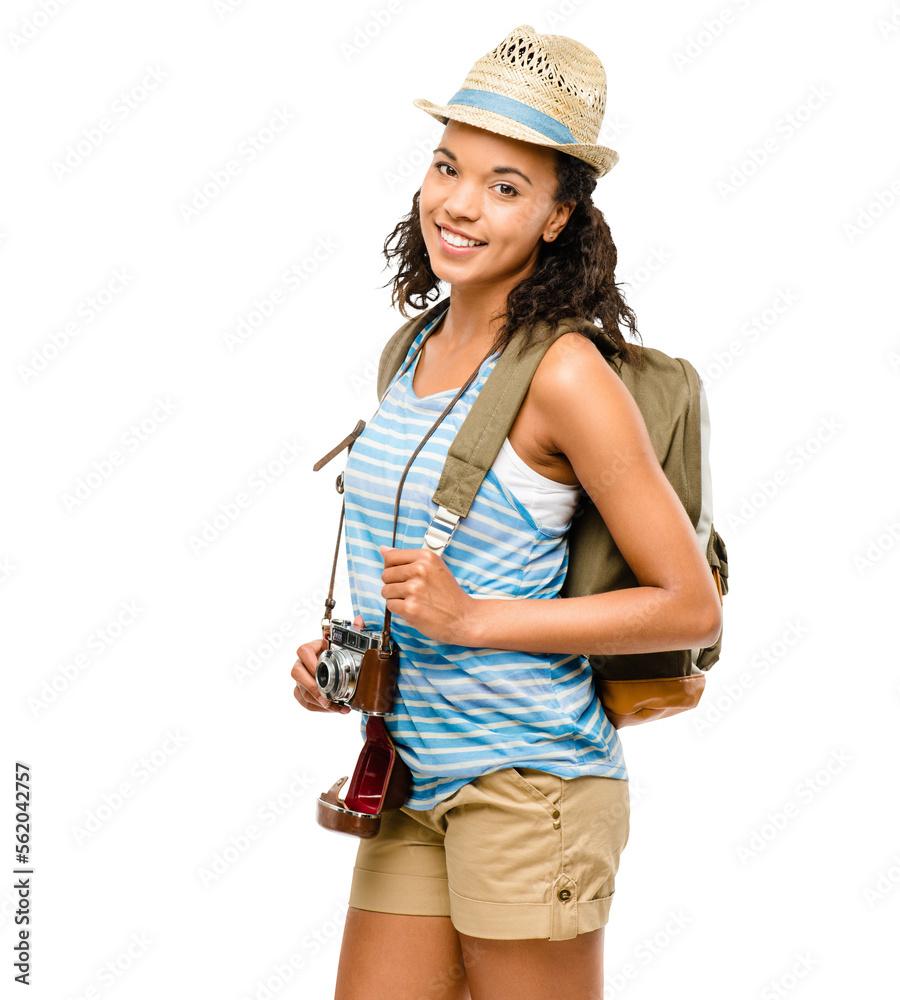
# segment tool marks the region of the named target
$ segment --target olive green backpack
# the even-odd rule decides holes
[[[709,422],[705,394],[696,369],[683,358],[673,358],[654,348],[640,347],[645,365],[639,371],[622,358],[614,341],[586,319],[572,316],[561,320],[553,330],[547,323],[538,323],[532,344],[523,351],[521,331],[517,332],[498,358],[451,445],[433,500],[439,507],[425,537],[426,545],[441,554],[458,520],[466,516],[513,423],[539,363],[549,346],[566,332],[579,331],[588,334],[634,398],[644,418],[653,448],[664,472],[686,510],[714,576],[720,599],[728,590],[727,550],[712,521],[712,497],[709,461]],[[705,672],[720,658],[721,632],[713,646],[700,649],[633,654],[589,655],[599,698],[613,724],[618,728],[676,714],[697,705],[705,685]],[[635,587],[639,585],[587,492],[583,490],[569,530],[568,568],[559,597],[573,597]],[[449,305],[446,298],[407,322],[388,341],[379,360],[377,388],[381,400],[421,330]]]

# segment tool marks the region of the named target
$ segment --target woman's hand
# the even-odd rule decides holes
[[[298,658],[291,669],[291,676],[296,682],[293,691],[295,699],[306,709],[317,712],[337,712],[345,715],[351,711],[350,707],[334,704],[319,693],[315,678],[316,667],[319,654],[328,647],[328,641],[322,638],[301,645],[297,651]],[[362,615],[357,615],[353,622],[354,628],[364,628]]]
[[[397,615],[424,635],[438,642],[467,646],[467,627],[471,620],[476,601],[460,587],[442,557],[429,549],[400,549],[382,545],[379,549],[385,560],[385,568],[381,576],[385,584],[381,592],[392,615]]]

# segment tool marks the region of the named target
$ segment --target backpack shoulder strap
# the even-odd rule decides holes
[[[425,546],[439,553],[443,552],[459,519],[467,516],[481,484],[494,462],[526,396],[536,369],[549,347],[564,333],[585,329],[586,320],[578,317],[568,317],[559,321],[555,329],[543,322],[536,325],[534,341],[524,350],[522,331],[517,331],[501,353],[451,444],[433,500],[439,507],[425,535]]]
[[[383,399],[392,379],[400,368],[408,354],[410,347],[423,328],[443,311],[449,304],[449,295],[424,312],[412,318],[402,325],[391,337],[383,349],[379,362],[377,380],[377,392],[379,400]]]

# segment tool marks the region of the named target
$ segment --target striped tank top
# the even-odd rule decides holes
[[[437,643],[392,614],[390,631],[399,651],[399,671],[394,710],[384,721],[398,752],[412,773],[408,807],[426,810],[481,774],[513,766],[531,767],[567,778],[593,774],[628,780],[620,739],[596,696],[589,659],[581,654],[545,654]],[[413,367],[406,364],[440,316],[421,330],[371,420],[350,449],[344,471],[345,540],[353,614],[362,616],[366,628],[382,628],[385,610],[380,545],[391,545],[396,494],[403,468],[429,428],[459,390],[450,389],[419,398],[412,389]],[[462,589],[474,598],[553,599],[562,587],[568,564],[568,525],[553,528],[540,524],[491,468],[485,478],[466,518],[461,518],[442,556]],[[437,508],[432,499],[451,443],[500,354],[498,350],[483,362],[477,375],[419,452],[406,475],[400,500],[395,547],[423,548],[424,534]],[[365,739],[365,714],[359,730]]]

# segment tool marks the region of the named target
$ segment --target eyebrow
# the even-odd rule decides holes
[[[517,174],[523,178],[526,182],[533,186],[532,182],[520,169],[510,166],[495,166],[492,172],[496,174],[503,173],[512,173]],[[457,157],[445,147],[440,146],[433,150],[433,153],[442,153],[455,162],[457,161]]]

